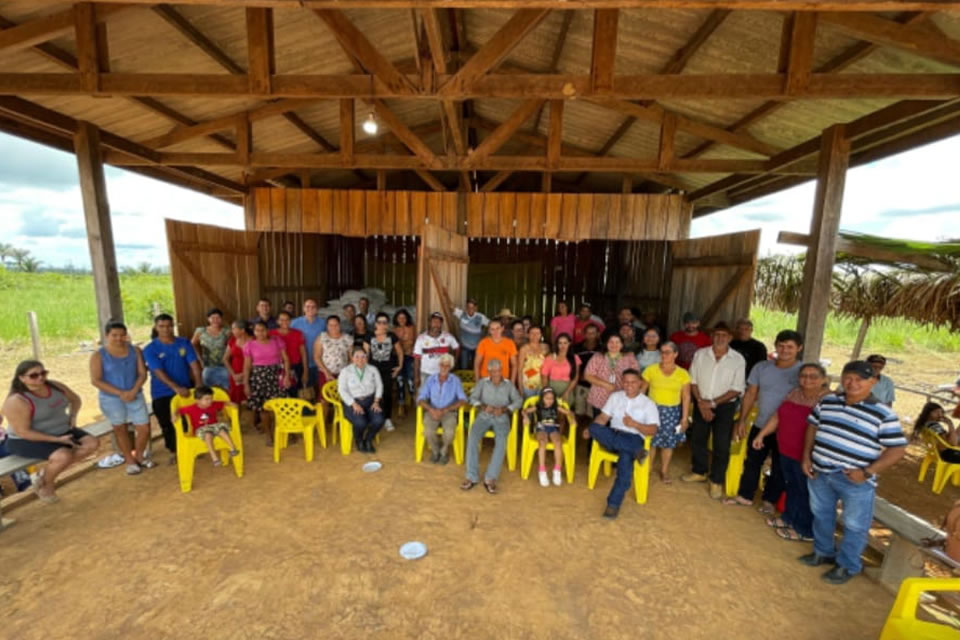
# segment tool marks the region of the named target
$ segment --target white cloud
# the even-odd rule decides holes
[[[957,226],[960,215],[960,191],[957,187],[957,159],[960,155],[960,135],[851,170],[846,179],[841,229],[897,238],[931,241],[938,241],[960,236]],[[694,220],[691,230],[692,237],[698,237],[761,228],[761,254],[798,252],[803,248],[776,243],[778,231],[793,231],[808,233],[813,204],[815,185],[810,182],[773,195]]]

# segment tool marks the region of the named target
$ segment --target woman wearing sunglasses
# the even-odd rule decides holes
[[[39,361],[27,360],[17,366],[9,394],[2,407],[2,413],[8,418],[10,426],[7,449],[13,455],[47,460],[47,464],[36,476],[34,484],[38,498],[45,503],[56,502],[55,480],[67,467],[93,454],[98,449],[98,440],[86,432],[76,427],[77,416],[81,405],[80,397],[63,384],[47,380],[48,372]]]
[[[369,343],[370,360],[380,374],[384,389],[381,404],[385,418],[384,428],[388,431],[393,431],[395,427],[390,419],[393,405],[393,389],[403,361],[403,353],[398,336],[390,331],[390,318],[386,313],[380,312],[375,317],[374,331]]]

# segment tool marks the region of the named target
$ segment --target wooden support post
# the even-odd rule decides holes
[[[345,162],[352,162],[354,155],[355,129],[355,103],[353,99],[340,99],[340,153]]]
[[[616,54],[619,10],[617,9],[597,9],[594,13],[594,24],[591,69],[591,85],[594,91],[608,91],[612,89]]]
[[[274,41],[272,9],[248,7],[246,11],[247,42],[248,48],[248,79],[250,94],[267,95],[271,93],[272,85],[272,76],[275,71]]]
[[[98,128],[89,122],[78,121],[74,141],[74,148],[78,163],[80,185],[94,280],[100,332],[109,320],[123,321],[123,311],[104,173],[100,144],[100,133]]]
[[[821,140],[818,175],[810,237],[804,271],[804,279],[801,294],[797,330],[805,336],[804,360],[814,362],[819,361],[832,284],[832,274],[835,258],[837,234],[840,222],[846,173],[849,164],[850,142],[846,137],[843,125],[834,125],[824,131]]]
[[[542,172],[542,183],[541,188],[543,193],[550,193],[552,189],[552,174],[548,172]]]
[[[560,100],[554,100],[550,102],[550,110],[549,127],[547,145],[547,159],[548,165],[551,169],[555,169],[559,164],[561,154],[562,142],[563,112],[564,102]]]
[[[98,51],[96,8],[92,3],[83,2],[75,5],[75,36],[77,55],[77,64],[84,90],[90,93],[96,93],[99,89],[99,71],[100,55]]]
[[[376,186],[377,190],[381,191],[386,190],[386,170],[378,170],[376,174]]]
[[[658,168],[664,169],[672,163],[674,159],[675,138],[677,126],[677,115],[671,112],[665,112],[661,123],[661,127],[658,156]]]
[[[626,194],[631,194],[633,191],[633,176],[630,174],[624,174],[622,177],[622,184],[621,193]]]

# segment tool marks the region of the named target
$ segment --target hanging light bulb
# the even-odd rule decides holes
[[[369,135],[376,135],[378,131],[378,125],[377,121],[374,116],[373,112],[370,112],[365,120],[362,125],[362,129]]]

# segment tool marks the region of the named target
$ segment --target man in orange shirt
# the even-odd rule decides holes
[[[504,327],[502,321],[498,319],[491,319],[488,329],[489,335],[481,340],[478,344],[475,357],[474,370],[476,381],[489,376],[488,363],[491,359],[499,360],[502,366],[503,377],[508,380],[512,380],[517,368],[517,348],[513,341],[503,336]]]

